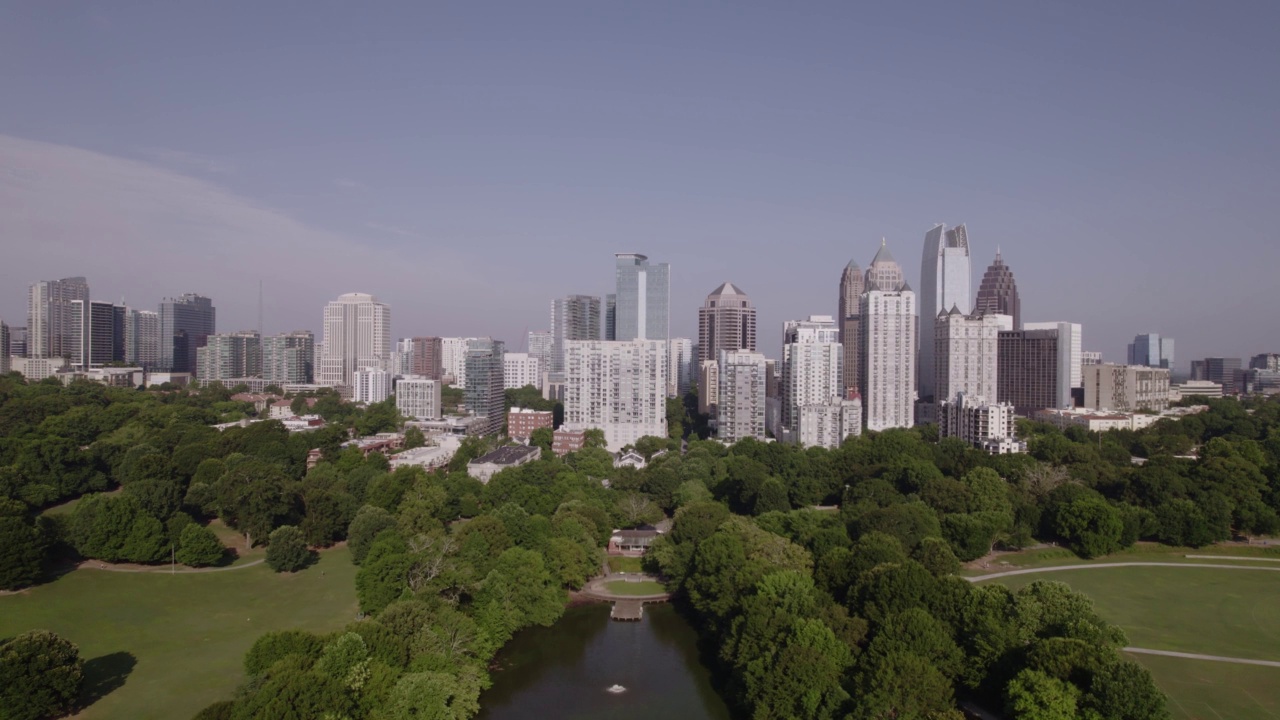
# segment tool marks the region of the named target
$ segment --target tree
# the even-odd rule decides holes
[[[251,677],[260,675],[278,661],[289,655],[294,655],[315,660],[325,644],[322,638],[309,632],[298,630],[271,631],[259,637],[247,653],[244,660],[245,671]]]
[[[1127,720],[1167,720],[1170,716],[1165,699],[1153,682],[1150,672],[1133,662],[1117,661],[1108,665],[1094,675],[1084,705],[1094,710],[1103,718],[1123,718]]]
[[[1119,550],[1119,540],[1123,530],[1123,521],[1118,510],[1097,495],[1083,495],[1057,508],[1054,519],[1054,532],[1065,540],[1074,552],[1086,558],[1098,557]]]
[[[49,631],[34,630],[0,643],[0,716],[8,720],[38,720],[49,717],[60,717],[74,709],[83,683],[83,663],[76,645]]]
[[[531,434],[529,441],[530,446],[535,446],[541,448],[541,457],[546,458],[551,456],[554,437],[554,432],[551,428],[541,427],[534,430]]]
[[[411,425],[405,430],[404,437],[404,449],[413,449],[425,446],[426,442],[425,437],[420,428],[415,425]]]
[[[45,538],[36,525],[26,514],[21,503],[0,498],[0,590],[14,590],[33,584],[39,577],[45,554],[46,546]]]
[[[1077,711],[1078,689],[1071,684],[1032,669],[1024,669],[1009,684],[1006,690],[1006,711],[1013,720],[1075,720],[1078,716]]]
[[[192,567],[199,567],[216,565],[223,559],[226,549],[213,531],[206,527],[194,524],[189,524],[183,529],[176,553],[176,561]]]
[[[623,527],[634,527],[645,524],[649,524],[659,521],[662,516],[661,510],[647,498],[642,495],[634,493],[629,493],[619,497],[616,506]]]
[[[303,569],[311,562],[313,555],[308,547],[301,531],[294,526],[281,526],[270,533],[266,557],[266,563],[277,572],[292,572]]]
[[[856,535],[877,531],[897,537],[905,548],[910,549],[915,548],[924,537],[942,537],[941,529],[936,513],[927,505],[921,502],[911,502],[898,504],[870,511],[858,519],[855,532],[849,534]]]
[[[598,428],[590,428],[585,431],[584,448],[598,448],[602,449],[607,447],[607,442],[605,438],[604,431]]]
[[[347,531],[348,547],[351,553],[353,563],[357,565],[361,564],[377,536],[385,530],[395,528],[397,524],[396,518],[382,508],[369,505],[365,505],[358,510]]]
[[[228,462],[228,467],[217,483],[215,500],[219,516],[230,525],[241,531],[244,536],[246,547],[251,547],[270,533],[273,528],[292,514],[296,500],[294,485],[279,466],[253,458],[241,458],[235,463]]]

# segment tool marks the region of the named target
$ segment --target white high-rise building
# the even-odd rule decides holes
[[[798,442],[805,447],[825,447],[829,449],[838,448],[847,437],[860,435],[863,415],[861,400],[856,390],[851,390],[844,399],[834,399],[828,403],[807,405],[800,408]]]
[[[479,338],[455,337],[443,337],[441,341],[442,367],[446,382],[455,387],[466,388],[466,359],[469,343]]]
[[[391,395],[392,383],[392,373],[380,367],[362,367],[352,372],[352,401],[359,403],[377,403],[385,401]]]
[[[962,224],[948,230],[944,224],[939,224],[926,233],[922,261],[919,294],[919,397],[926,402],[937,402],[946,398],[936,391],[935,350],[936,333],[935,325],[941,313],[949,313],[954,309],[965,316],[972,310],[970,251],[966,227]]]
[[[974,446],[993,454],[1005,454],[1026,452],[1026,443],[1015,438],[1015,408],[1012,404],[989,401],[962,392],[938,405],[939,429],[941,437],[957,437]]]
[[[615,452],[645,436],[666,437],[666,377],[667,359],[665,342],[644,340],[624,341],[565,341],[564,427],[571,430],[600,429],[604,431],[608,449]]]
[[[716,411],[717,438],[732,443],[748,437],[763,440],[766,436],[767,361],[762,353],[747,351],[722,351],[719,358],[719,401]]]
[[[402,338],[396,342],[391,355],[391,360],[388,369],[393,375],[404,376],[413,374],[413,354],[414,342],[412,338]]]
[[[826,406],[841,399],[843,392],[842,386],[844,353],[839,338],[840,329],[832,316],[814,315],[805,320],[784,322],[784,341],[781,371],[781,424],[785,441],[801,442],[802,407],[810,406]]]
[[[398,379],[394,384],[395,388],[396,406],[401,415],[418,420],[441,420],[441,382],[423,376],[411,375]]]
[[[994,401],[998,398],[998,344],[999,332],[1012,329],[1012,316],[1002,315],[966,316],[956,307],[935,317],[934,370],[934,382],[936,402],[953,401],[961,392],[972,398]]]
[[[668,382],[667,393],[669,397],[682,397],[688,392],[693,382],[694,363],[692,339],[687,338],[672,338],[668,344],[668,369],[667,374]]]
[[[863,322],[859,335],[863,385],[861,393],[868,430],[879,431],[891,428],[903,428],[914,426],[914,406],[916,399],[917,309],[915,292],[903,281],[901,268],[881,241],[882,245],[867,273],[866,290],[860,298],[860,313]]]
[[[1069,388],[1083,388],[1082,362],[1083,358],[1082,339],[1082,325],[1078,323],[1060,322],[1036,322],[1034,323],[1025,323],[1023,329],[1028,330],[1056,330],[1058,334],[1059,350],[1059,377],[1069,377]]]
[[[530,356],[538,360],[545,376],[550,370],[554,347],[554,335],[549,331],[529,331],[527,338],[527,351]],[[544,386],[539,383],[539,387]]]
[[[380,302],[372,295],[361,293],[348,293],[327,304],[324,313],[324,353],[321,359],[317,380],[318,384],[331,386],[352,385],[354,373],[360,368],[376,368],[386,370],[390,366],[392,346],[390,330],[391,320],[390,306]]]
[[[71,277],[60,280],[40,281],[30,285],[28,302],[27,347],[27,358],[43,358],[70,357],[73,352],[73,334],[75,330],[72,314],[72,302],[77,300],[90,303],[88,281],[83,277]]]
[[[125,357],[126,362],[137,367],[150,368],[158,364],[160,349],[160,320],[157,312],[126,307],[124,311]]]
[[[504,374],[504,389],[522,388],[531,385],[541,390],[542,386],[543,367],[537,358],[532,356],[528,353],[514,353],[508,352],[503,354]]]

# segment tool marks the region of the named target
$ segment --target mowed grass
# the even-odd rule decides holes
[[[185,574],[115,572],[92,569],[79,569],[47,584],[14,595],[0,596],[0,638],[35,629],[49,629],[79,645],[81,656],[87,660],[86,681],[90,695],[98,698],[77,717],[93,720],[136,718],[184,720],[213,702],[229,698],[243,678],[242,658],[255,639],[268,631],[293,628],[322,632],[337,630],[354,619],[357,612],[354,584],[355,568],[345,547],[323,552],[318,563],[296,574],[276,574],[263,564],[229,571]]]
[[[1197,549],[1167,546],[1143,542],[1114,554],[1090,560],[1083,559],[1064,547],[1040,548],[1001,555],[983,567],[971,564],[962,569],[960,574],[966,576],[977,576],[1015,569],[1069,565],[1081,565],[1120,562],[1177,562],[1196,563],[1215,562],[1212,560],[1190,558],[1186,555],[1219,556],[1239,559],[1230,561],[1246,563],[1252,561],[1260,565],[1280,565],[1280,545],[1258,545],[1226,544]]]
[[[1087,569],[1014,576],[993,580],[1015,589],[1037,580],[1061,581],[1091,597],[1101,616],[1126,630],[1130,646],[1231,657],[1280,661],[1280,614],[1275,612],[1275,599],[1280,593],[1280,572],[1207,568],[1130,567]],[[1131,658],[1150,669],[1158,686],[1169,698],[1169,708],[1176,719],[1267,720],[1280,718],[1280,668],[1134,654]],[[1112,556],[1111,561],[1124,561],[1130,558]],[[1222,562],[1203,559],[1201,563]]]
[[[651,581],[630,582],[624,581],[615,581],[604,584],[608,591],[617,595],[636,596],[642,596],[663,594],[667,592],[665,588],[662,584]]]
[[[643,572],[642,563],[642,559],[637,557],[632,557],[610,556],[607,561],[610,571],[616,573],[636,573],[638,574]]]

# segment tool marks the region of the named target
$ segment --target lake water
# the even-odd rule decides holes
[[[480,696],[481,720],[531,720],[540,718],[634,720],[677,718],[684,720],[730,720],[730,712],[711,686],[708,670],[699,663],[696,632],[668,605],[647,605],[641,622],[617,622],[609,619],[610,604],[595,604],[569,609],[553,627],[522,630],[497,656],[499,670],[493,673],[493,686]],[[628,689],[615,695],[605,690],[616,683]]]

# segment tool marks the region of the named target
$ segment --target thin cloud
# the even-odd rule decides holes
[[[191,152],[163,148],[149,147],[138,150],[142,155],[153,161],[170,168],[182,171],[196,171],[217,174],[228,174],[234,172],[235,168],[232,164],[218,158]]]

